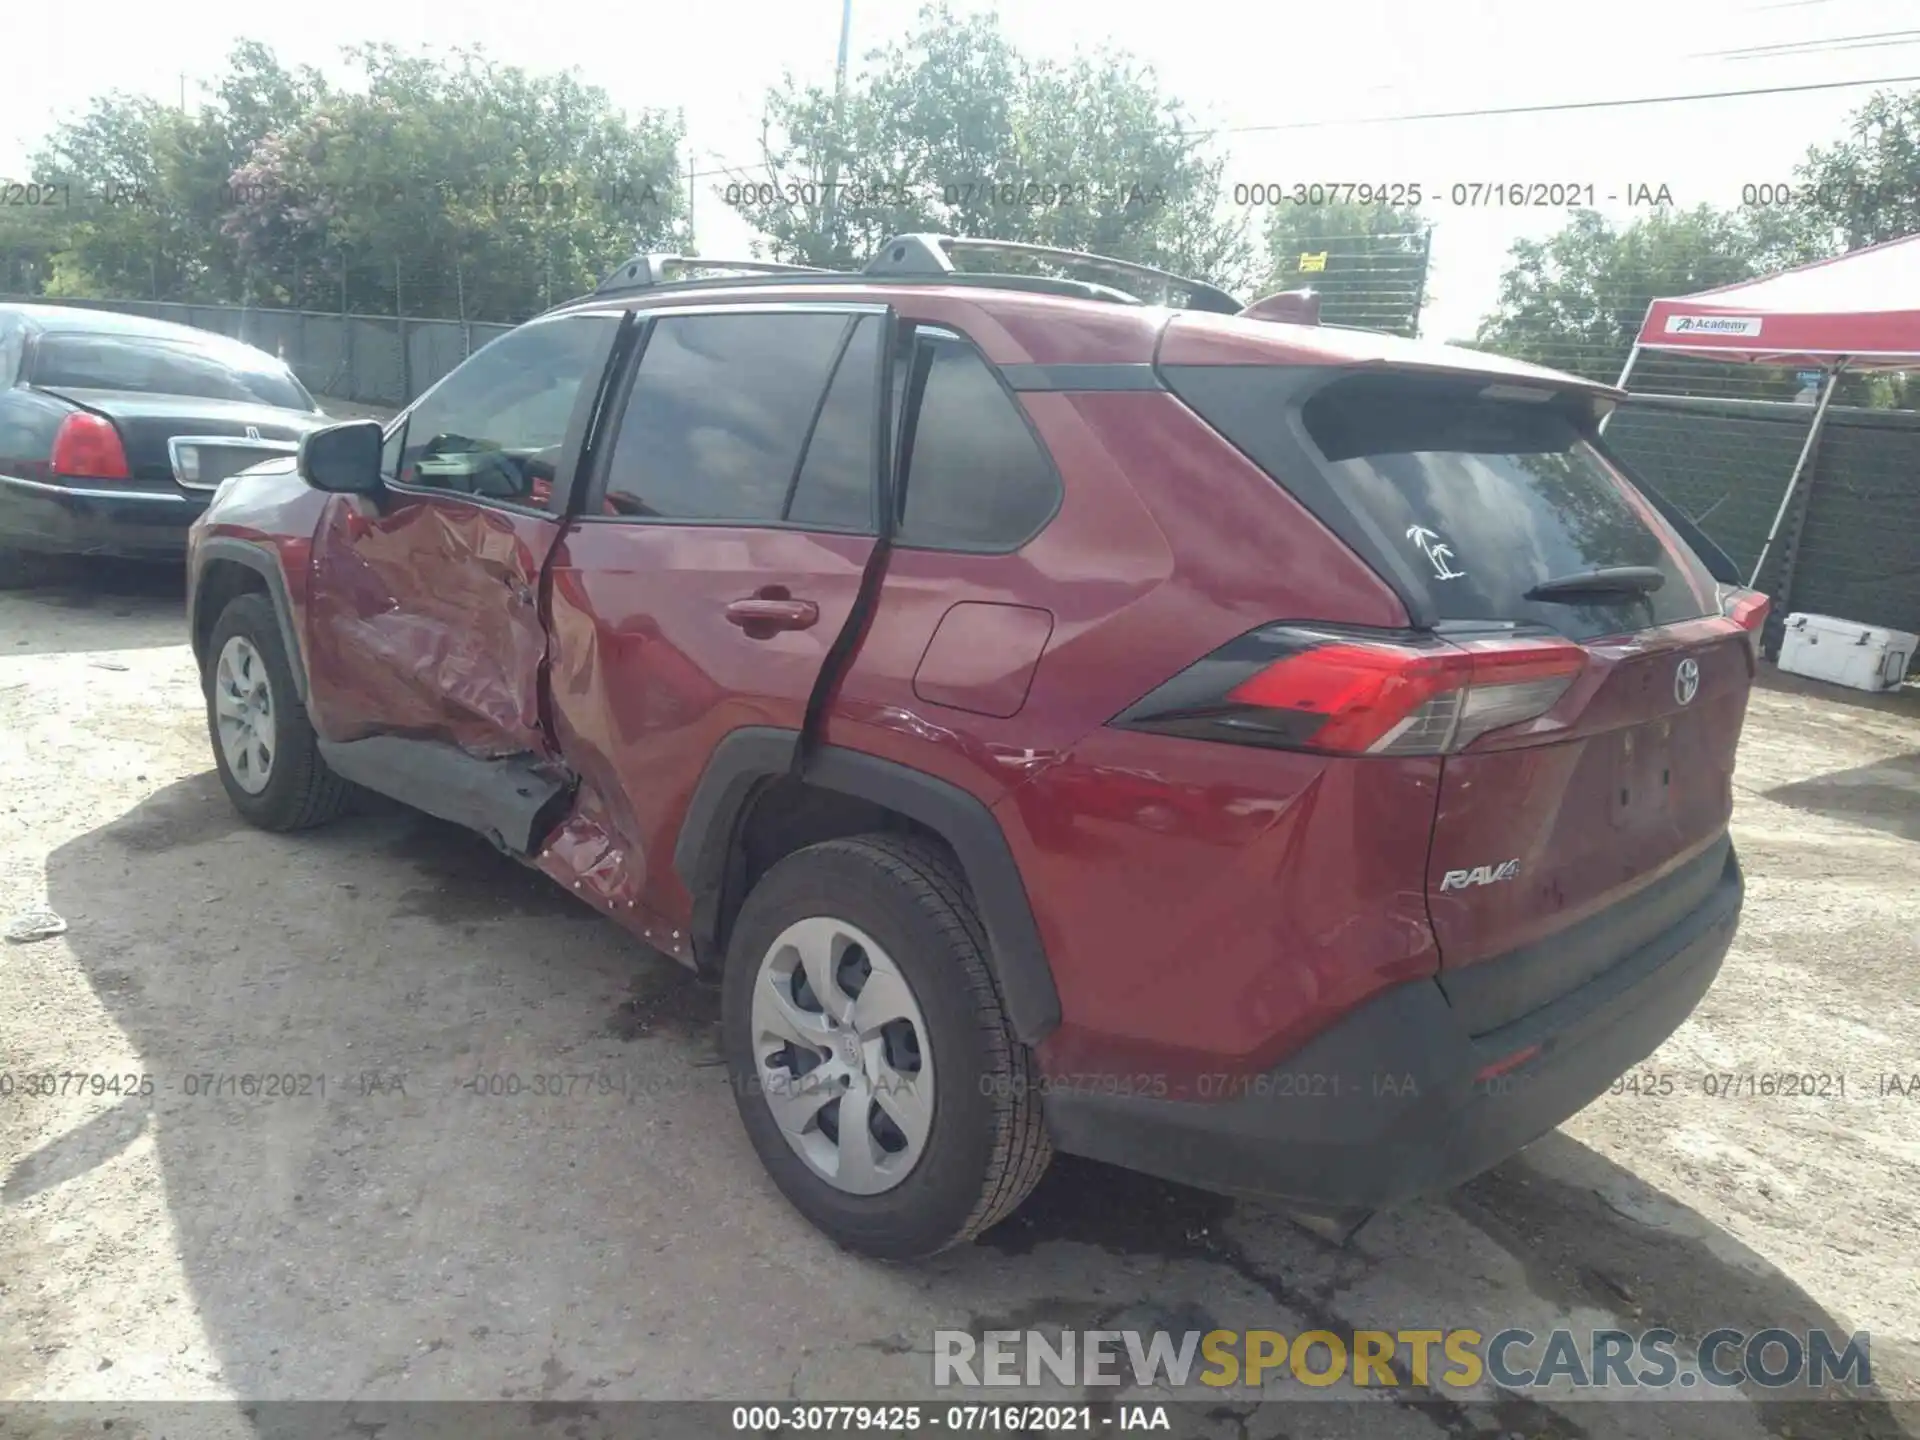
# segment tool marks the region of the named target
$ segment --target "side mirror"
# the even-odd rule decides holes
[[[384,432],[379,422],[369,419],[341,422],[306,433],[300,440],[295,467],[303,480],[316,489],[336,493],[377,494],[383,486],[380,468]]]

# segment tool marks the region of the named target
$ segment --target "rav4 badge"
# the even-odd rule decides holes
[[[1510,880],[1519,875],[1519,860],[1515,858],[1497,865],[1482,865],[1469,869],[1450,870],[1445,873],[1440,888],[1443,893],[1448,891]]]

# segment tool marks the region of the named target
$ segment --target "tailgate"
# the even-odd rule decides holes
[[[1751,681],[1751,654],[1746,633],[1724,622],[1705,622],[1587,646],[1588,666],[1554,711],[1565,727],[1539,736],[1492,737],[1444,760],[1428,875],[1428,909],[1442,956],[1442,985],[1484,1033],[1564,994],[1648,942],[1707,899],[1725,871],[1733,767]],[[1483,993],[1471,978],[1471,966],[1500,958],[1498,993]]]
[[[1246,365],[1184,368],[1169,375],[1182,397],[1360,551],[1405,600],[1417,638],[1397,645],[1444,642],[1475,653],[1469,685],[1437,680],[1417,722],[1368,742],[1376,754],[1435,749],[1444,757],[1427,874],[1427,900],[1449,996],[1471,1002],[1475,1034],[1528,1012],[1626,956],[1708,897],[1724,871],[1734,758],[1754,669],[1764,599],[1718,585],[1699,556],[1595,444],[1595,407],[1578,382],[1382,368],[1315,373]],[[1301,708],[1320,701],[1275,683],[1275,703]],[[1418,674],[1398,659],[1395,684],[1412,685]],[[1474,967],[1505,958],[1477,987]]]

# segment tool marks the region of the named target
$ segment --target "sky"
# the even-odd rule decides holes
[[[957,0],[956,10],[995,9],[1012,40],[1029,54],[1062,58],[1106,44],[1132,53],[1217,136],[1232,184],[1420,183],[1435,230],[1424,334],[1440,339],[1467,337],[1494,303],[1510,245],[1558,230],[1564,210],[1451,204],[1454,185],[1557,184],[1592,189],[1594,207],[1623,223],[1634,218],[1630,195],[1664,188],[1678,206],[1741,204],[1744,186],[1787,181],[1809,145],[1834,142],[1871,86],[1696,102],[1473,118],[1409,119],[1412,115],[1897,78],[1920,85],[1920,0],[1613,0],[1602,7],[1540,0],[1352,0],[1279,5],[1230,0],[1007,0]],[[375,39],[406,47],[472,45],[532,70],[576,69],[622,107],[679,109],[698,168],[751,167],[758,158],[762,96],[785,73],[824,84],[832,75],[840,21],[840,0],[732,0],[708,22],[700,7],[468,0],[458,7],[405,0],[330,0],[323,6],[161,6],[104,0],[88,5],[19,5],[6,26],[13,55],[86,56],[86,64],[11,65],[0,120],[0,174],[25,175],[27,157],[53,120],[79,114],[92,94],[119,89],[192,104],[236,40],[261,40],[287,62],[337,72],[340,46]],[[913,24],[920,0],[853,0],[853,56],[900,36]],[[706,255],[744,255],[753,234],[708,188],[696,200],[697,247]],[[1842,41],[1812,52],[1783,47]]]

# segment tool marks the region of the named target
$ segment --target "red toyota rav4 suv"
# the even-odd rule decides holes
[[[974,1236],[1012,1211],[1059,1148],[1210,1188],[1275,1195],[1306,1209],[1372,1209],[1476,1175],[1583,1107],[1677,1027],[1712,982],[1735,929],[1743,887],[1728,835],[1732,775],[1765,605],[1679,512],[1625,475],[1596,433],[1616,391],[1486,354],[1249,314],[1219,289],[1115,262],[1042,251],[1059,275],[956,272],[954,254],[1031,248],[908,235],[856,275],[771,271],[673,282],[674,261],[636,258],[599,289],[486,345],[389,426],[338,425],[225,484],[193,534],[189,609],[220,779],[247,820],[281,831],[330,818],[359,784],[474,828],[723,989],[723,1040],[745,1129],[786,1198],[842,1245],[881,1257],[919,1256]]]

